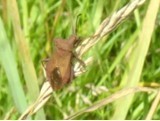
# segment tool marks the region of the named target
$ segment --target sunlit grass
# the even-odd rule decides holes
[[[81,14],[78,21],[77,27],[77,35],[84,39],[92,35],[103,20],[105,18],[128,3],[127,0],[123,1],[119,0],[114,1],[98,0],[90,1],[92,0],[74,1],[68,0],[54,1],[50,0],[46,1],[40,0],[21,0],[16,2],[13,0],[6,2],[6,0],[2,0],[0,4],[0,13],[2,19],[0,25],[0,89],[0,119],[4,119],[12,109],[14,107],[16,113],[12,112],[11,111],[9,119],[17,119],[26,108],[35,101],[39,94],[42,85],[45,80],[42,68],[41,61],[42,60],[50,56],[54,47],[53,42],[53,38],[67,38],[72,34],[75,20],[78,14]],[[100,102],[113,94],[119,94],[119,90],[128,87],[133,87],[138,86],[141,82],[152,88],[152,82],[159,84],[160,75],[159,46],[160,48],[159,37],[159,31],[160,25],[159,20],[160,16],[158,15],[156,20],[150,18],[154,18],[146,12],[149,11],[149,1],[146,1],[145,4],[140,7],[113,31],[99,42],[84,55],[84,59],[90,56],[94,58],[93,63],[86,67],[87,71],[78,77],[60,91],[54,92],[51,98],[44,106],[42,110],[37,112],[33,119],[65,119],[83,109],[94,106],[96,102]],[[127,101],[126,98],[121,98],[122,100],[119,105],[115,105],[115,103],[106,104],[95,110],[83,113],[82,115],[75,117],[75,119],[145,119],[150,109],[153,99],[155,99],[156,93],[150,93],[140,92],[135,94],[135,96],[130,96]],[[158,105],[152,119],[158,119],[159,106]],[[149,24],[144,21],[148,21],[153,26],[146,26]],[[147,30],[149,36],[144,35]],[[152,10],[154,13],[156,16],[156,10]],[[138,40],[142,42],[137,45]],[[146,45],[147,39],[149,44]],[[156,9],[159,7],[151,7]],[[133,72],[136,68],[137,72]]]

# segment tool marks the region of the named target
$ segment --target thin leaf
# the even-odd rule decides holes
[[[27,107],[27,103],[25,97],[24,90],[23,92],[22,86],[20,82],[19,74],[18,73],[17,66],[14,55],[11,49],[8,38],[7,38],[3,23],[0,17],[0,31],[1,29],[0,34],[0,60],[5,71],[8,79],[9,85],[11,92],[15,105],[20,113],[22,113]]]
[[[139,35],[139,39],[137,43],[137,45],[135,49],[134,48],[131,57],[130,55],[129,64],[129,70],[126,70],[126,72],[122,81],[120,82],[124,83],[125,82],[126,84],[124,88],[132,87],[137,85],[140,80],[140,78],[145,60],[147,53],[150,44],[153,31],[155,23],[156,17],[158,11],[159,5],[159,1],[153,0],[152,2],[151,0],[145,17],[143,22],[142,29]],[[128,112],[130,106],[132,102],[133,96],[135,95],[131,95],[119,100],[118,99],[115,105],[115,112],[112,118],[113,119],[125,119],[126,116]]]

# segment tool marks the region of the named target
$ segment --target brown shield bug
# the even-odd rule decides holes
[[[54,52],[51,57],[45,60],[45,68],[47,80],[49,81],[51,85],[54,90],[60,89],[66,84],[70,82],[73,78],[74,74],[71,63],[73,58],[73,50],[74,46],[78,40],[78,37],[74,35],[72,35],[68,40],[60,39],[56,39],[54,40],[55,44],[55,48]]]

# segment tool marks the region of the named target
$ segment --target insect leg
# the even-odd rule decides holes
[[[75,59],[85,68],[87,66],[85,64],[78,56],[73,50],[72,53],[72,54]]]
[[[70,81],[71,81],[75,78],[74,71],[73,67],[71,67],[70,77]],[[69,82],[68,81],[68,83],[69,83]]]
[[[45,62],[46,64],[49,60],[49,58],[41,60],[42,66],[45,67]]]

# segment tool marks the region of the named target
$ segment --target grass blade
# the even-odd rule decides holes
[[[75,118],[87,112],[92,112],[110,103],[111,103],[116,100],[123,97],[128,95],[131,94],[138,92],[145,92],[156,91],[151,89],[152,88],[140,87],[134,87],[132,88],[124,89],[119,91],[114,94],[112,94],[112,95],[101,100],[87,108],[77,112],[67,118],[68,121],[68,119],[70,120]]]
[[[35,101],[39,94],[38,80],[37,77],[33,63],[30,55],[29,48],[28,44],[27,44],[25,36],[20,23],[20,18],[17,3],[15,0],[11,0],[8,4],[10,15],[12,21],[15,37],[15,38],[17,45],[21,61],[22,65],[23,72],[25,79],[26,84],[28,89],[29,101],[31,103]],[[43,111],[39,116],[41,117],[38,119],[44,119],[44,114]]]
[[[125,72],[127,73],[125,74],[123,79],[122,82],[126,82],[126,84],[124,88],[131,87],[135,86],[139,82],[143,67],[146,55],[147,55],[147,51],[148,51],[151,40],[152,34],[154,28],[156,17],[158,11],[159,5],[159,1],[153,0],[155,1],[150,1],[150,3],[145,17],[143,22],[142,29],[139,35],[139,39],[136,47],[133,51],[133,54],[129,61],[130,69],[130,70]],[[125,119],[125,118],[127,114],[131,103],[134,95],[131,95],[117,101],[115,105],[116,106],[114,115],[113,115],[112,119]]]
[[[18,75],[17,65],[15,59],[13,55],[14,55],[11,49],[8,38],[7,38],[3,23],[0,17],[0,31],[1,29],[0,34],[0,60],[5,71],[8,79],[9,85],[11,92],[13,98],[16,106],[19,112],[22,113],[27,107],[27,103],[25,97],[24,90],[23,92],[22,86],[20,82],[19,73]]]

